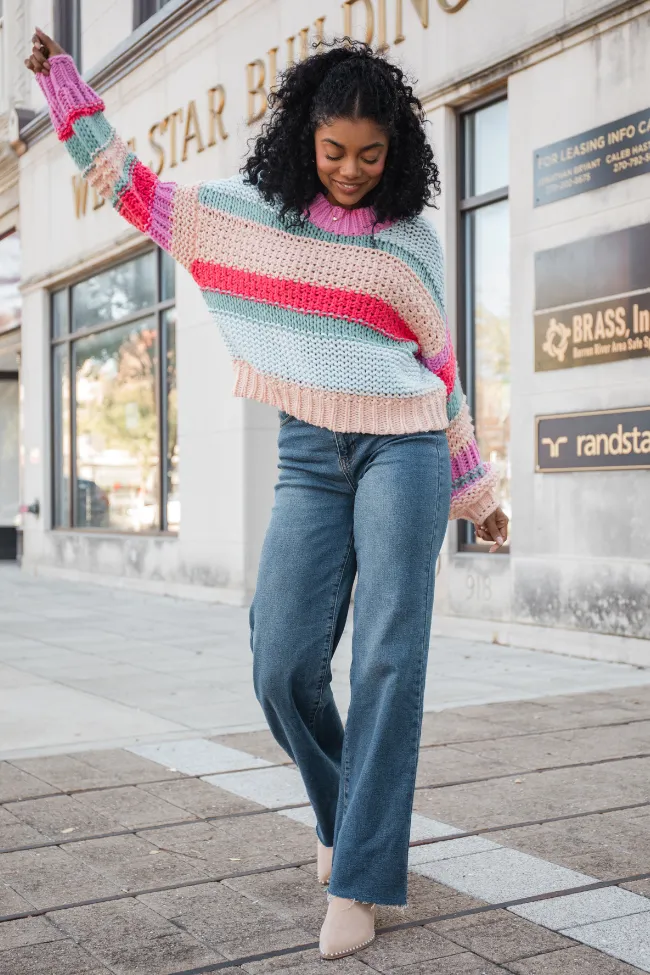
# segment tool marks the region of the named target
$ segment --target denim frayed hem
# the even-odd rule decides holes
[[[340,894],[331,892],[328,886],[326,893],[328,902],[335,897],[342,898],[365,904],[372,904],[378,907],[389,907],[398,910],[403,913],[407,910],[409,906],[408,901],[402,903],[388,902],[384,902],[361,896],[353,896],[346,894]]]

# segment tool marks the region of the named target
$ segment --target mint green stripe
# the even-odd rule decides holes
[[[469,483],[479,480],[486,475],[486,471],[482,463],[478,467],[452,481],[452,492],[460,489]]]
[[[82,116],[73,123],[73,134],[66,142],[66,147],[78,168],[86,175],[92,164],[97,154],[108,147],[115,135],[115,131],[101,112],[97,112],[91,116]]]
[[[447,400],[447,416],[450,423],[459,413],[461,409],[463,401],[463,390],[459,378],[457,377],[452,391]]]
[[[358,323],[315,314],[297,312],[280,307],[235,296],[208,291],[203,291],[204,298],[209,309],[217,314],[237,315],[242,317],[256,320],[262,328],[265,324],[278,325],[299,332],[310,332],[322,337],[342,339],[391,348],[397,345],[414,355],[417,351],[417,344],[413,342],[397,342],[389,337]]]
[[[114,187],[111,202],[112,206],[118,208],[122,196],[132,183],[132,172],[138,160],[134,153],[129,152],[126,157],[121,176],[118,179]]]

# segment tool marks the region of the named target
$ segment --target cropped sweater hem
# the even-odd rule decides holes
[[[407,434],[429,430],[433,431],[446,429],[448,425],[446,410],[446,394],[444,389],[437,389],[423,396],[394,398],[378,396],[361,396],[300,386],[262,373],[245,361],[234,360],[235,378],[233,392],[235,396],[253,399],[277,407],[310,424],[345,433],[392,434]]]

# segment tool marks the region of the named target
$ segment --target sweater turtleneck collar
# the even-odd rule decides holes
[[[375,212],[372,206],[349,209],[329,203],[324,194],[319,193],[311,203],[306,214],[309,221],[320,229],[333,233],[348,236],[361,236],[380,231],[390,226],[394,221],[376,222]]]

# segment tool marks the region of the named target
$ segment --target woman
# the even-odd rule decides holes
[[[421,212],[439,190],[438,170],[425,136],[421,106],[400,70],[362,44],[346,43],[317,53],[287,71],[271,100],[272,115],[239,177],[184,187],[161,181],[135,158],[104,118],[102,101],[80,78],[70,56],[38,29],[27,65],[35,74],[48,101],[55,129],[86,178],[128,220],[188,268],[202,290],[235,363],[235,393],[280,408],[279,479],[250,615],[255,690],[274,736],[299,767],[317,819],[317,877],[330,888],[319,948],[324,959],[349,954],[374,940],[374,905],[406,903],[409,832],[419,744],[436,563],[449,517],[468,517],[495,552],[507,538],[507,519],[494,496],[496,476],[480,461],[444,315],[442,254],[436,234]],[[344,627],[356,575],[351,700],[345,732],[331,692],[331,659]]]

